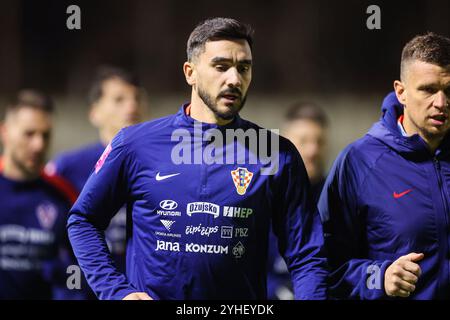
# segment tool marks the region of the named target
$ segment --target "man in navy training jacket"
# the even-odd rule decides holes
[[[66,287],[66,268],[72,262],[65,226],[67,219],[67,213],[76,198],[76,192],[60,177],[46,175],[42,170],[51,137],[53,105],[50,98],[34,90],[21,90],[13,103],[7,107],[4,120],[0,127],[1,139],[3,146],[3,152],[0,161],[0,299],[52,299],[56,287]]]
[[[314,103],[308,102],[297,102],[290,106],[285,117],[282,131],[282,135],[293,143],[299,152],[304,163],[311,185],[310,191],[311,205],[316,206],[325,181],[325,174],[324,165],[326,152],[328,119],[323,109]],[[268,299],[283,300],[291,300],[294,298],[291,277],[283,258],[279,253],[277,240],[272,231],[269,238],[269,248],[268,271],[267,283],[268,291]]]
[[[338,157],[326,181],[318,206],[323,223],[326,248],[331,269],[329,293],[331,297],[349,299],[450,299],[450,231],[449,227],[450,163],[449,110],[450,88],[450,39],[433,33],[414,37],[405,46],[401,55],[400,81],[394,81],[395,92],[387,96],[383,103],[381,118],[364,137],[349,145]]]
[[[322,254],[323,237],[319,216],[312,211],[308,202],[309,182],[301,157],[292,143],[239,117],[239,112],[244,105],[252,73],[252,31],[249,27],[235,20],[226,18],[213,18],[199,24],[190,35],[187,47],[188,60],[183,67],[186,81],[192,88],[191,101],[182,106],[177,114],[121,130],[104,152],[70,213],[68,224],[69,235],[74,251],[92,289],[102,299],[266,299],[266,267],[269,227],[270,222],[279,240],[279,246],[293,277],[295,297],[299,299],[326,299],[327,264]],[[103,231],[115,213],[125,202],[130,217],[126,275],[119,272],[112,262],[104,238]]]

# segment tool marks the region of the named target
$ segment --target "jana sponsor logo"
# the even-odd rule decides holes
[[[192,225],[186,226],[185,235],[193,234],[191,235],[199,233],[200,235],[209,237],[211,234],[219,232],[218,231],[218,226],[213,227],[207,226],[202,226],[202,224],[197,225],[199,226],[194,226]]]
[[[177,242],[170,242],[159,240],[157,240],[157,246],[155,251],[166,251],[179,252],[180,250],[180,244]]]
[[[228,254],[228,246],[213,245],[203,244],[188,243],[187,245],[186,243],[186,252],[200,253],[219,254]]]
[[[234,207],[224,206],[223,214],[225,217],[242,218],[248,218],[253,212],[254,211],[250,208],[246,208]]]
[[[218,205],[212,203],[204,202],[192,202],[194,203],[189,203],[187,206],[187,215],[190,216],[195,213],[203,213],[213,215],[215,219],[219,216],[220,208]]]

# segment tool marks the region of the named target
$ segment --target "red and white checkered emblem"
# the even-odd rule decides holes
[[[235,170],[230,172],[232,173],[231,174],[236,190],[239,195],[244,195],[252,179],[253,175],[253,173],[248,171],[246,168],[242,168],[240,167]]]
[[[53,226],[57,218],[58,214],[57,208],[52,204],[50,203],[45,203],[47,204],[42,204],[37,207],[36,212],[37,217],[40,224],[44,229],[51,229]]]

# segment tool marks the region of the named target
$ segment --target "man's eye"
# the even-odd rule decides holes
[[[239,68],[239,72],[241,73],[245,73],[249,71],[250,67],[248,66],[240,66]]]
[[[432,94],[436,92],[436,89],[431,87],[426,87],[421,90],[427,93]]]
[[[450,100],[450,87],[449,87],[445,89],[444,92],[448,100],[449,98]]]
[[[217,65],[215,66],[216,70],[223,72],[221,71],[226,71],[228,68],[226,66],[222,65]]]
[[[122,97],[117,97],[114,99],[115,103],[119,103],[123,102],[124,98]]]

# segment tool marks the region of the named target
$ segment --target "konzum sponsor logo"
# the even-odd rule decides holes
[[[202,244],[188,243],[185,248],[186,250],[184,251],[189,252],[198,253],[219,254],[228,254],[228,246],[212,245],[206,244]]]

